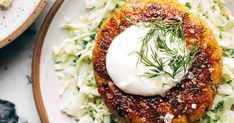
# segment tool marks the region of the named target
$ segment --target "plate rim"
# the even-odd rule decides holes
[[[0,42],[0,49],[7,45],[13,41],[21,34],[32,24],[42,11],[47,3],[49,1],[47,0],[40,0],[38,4],[31,14],[29,15],[25,21],[10,34],[2,40]]]
[[[40,88],[40,61],[42,48],[44,41],[46,35],[49,28],[49,26],[54,18],[54,17],[65,0],[56,0],[55,2],[49,11],[41,27],[36,39],[36,42],[33,55],[32,66],[32,79],[33,83],[32,83],[34,99],[39,116],[42,123],[49,123],[48,117],[44,104]]]

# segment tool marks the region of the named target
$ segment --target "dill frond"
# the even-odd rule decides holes
[[[175,22],[169,23],[163,21],[163,20],[159,19],[152,23],[145,23],[142,25],[146,28],[149,28],[149,30],[143,38],[142,41],[141,47],[139,52],[137,52],[139,56],[139,61],[149,68],[149,72],[145,72],[145,76],[151,78],[156,77],[163,74],[167,74],[173,78],[175,78],[177,74],[178,74],[183,71],[186,73],[189,65],[193,60],[198,53],[199,47],[196,46],[190,50],[187,49],[186,42],[182,26],[182,21]],[[158,52],[166,53],[170,57],[166,60],[158,55]],[[166,65],[169,66],[172,71],[172,72],[164,70]],[[170,47],[169,44],[172,45],[174,44],[178,44],[178,47],[174,48]],[[150,44],[152,44],[151,41],[153,41],[153,48]],[[168,45],[168,37],[170,41]],[[150,55],[148,55],[150,49]]]

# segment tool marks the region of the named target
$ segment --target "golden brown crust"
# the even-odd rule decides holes
[[[110,109],[129,120],[137,123],[150,122],[148,123],[154,122],[159,123],[164,122],[163,117],[168,113],[175,115],[173,123],[185,123],[195,121],[201,118],[204,114],[206,109],[210,108],[212,104],[215,92],[215,88],[220,81],[222,68],[221,60],[222,51],[211,32],[200,18],[194,16],[182,5],[175,0],[133,0],[127,3],[110,17],[102,26],[98,36],[96,45],[93,51],[93,64],[95,72],[95,76],[98,86],[98,90],[104,100]],[[196,59],[189,70],[189,72],[195,77],[191,78],[188,74],[181,82],[181,84],[167,92],[165,97],[158,96],[150,97],[145,97],[126,94],[116,87],[109,76],[106,69],[106,54],[111,43],[114,38],[128,27],[132,25],[126,18],[126,16],[136,21],[151,22],[159,18],[161,18],[168,22],[172,22],[179,18],[182,18],[183,24],[182,24],[188,46],[191,47],[199,43],[200,44],[201,52],[197,59]],[[197,108],[193,109],[191,104],[196,104]],[[210,85],[215,84],[215,86]]]

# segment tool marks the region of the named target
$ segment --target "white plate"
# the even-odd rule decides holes
[[[85,9],[84,0],[57,0],[54,6],[48,15],[40,32],[35,51],[33,65],[33,79],[34,93],[35,99],[40,116],[43,123],[70,123],[73,121],[69,118],[63,114],[60,110],[60,106],[67,101],[69,94],[68,94],[61,98],[59,95],[60,89],[59,80],[55,71],[54,70],[54,63],[52,57],[52,51],[53,47],[58,45],[64,41],[64,39],[68,37],[68,34],[66,30],[61,29],[61,25],[63,25],[65,18],[77,19],[78,16],[85,13]],[[230,6],[234,6],[234,4],[230,4]],[[51,22],[48,28],[47,26]],[[234,3],[234,1],[230,0]],[[55,15],[53,19],[54,13]]]
[[[54,63],[52,57],[52,50],[54,46],[58,45],[64,41],[64,39],[68,37],[68,34],[66,30],[61,29],[62,24],[63,26],[65,18],[77,19],[77,17],[85,12],[84,4],[84,0],[57,0],[55,4],[44,22],[44,26],[40,32],[39,37],[43,36],[46,30],[48,22],[53,18],[45,37],[43,45],[43,39],[39,39],[35,51],[33,65],[33,79],[34,93],[35,99],[40,116],[43,123],[72,123],[71,119],[61,113],[60,108],[61,104],[65,103],[67,98],[70,95],[66,95],[61,98],[59,94],[60,89],[59,80],[55,71],[54,70]],[[40,104],[43,103],[45,108]],[[54,18],[52,16],[55,14]],[[58,6],[59,10],[57,11]],[[37,56],[40,55],[40,58]],[[63,2],[61,6],[60,5]],[[39,48],[42,47],[42,49]]]
[[[29,26],[30,26],[35,19],[40,13],[46,4],[47,0],[13,0],[12,6],[9,8],[5,10],[0,10],[0,48],[4,46],[12,41],[24,31]]]

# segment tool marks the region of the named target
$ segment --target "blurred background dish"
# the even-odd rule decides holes
[[[6,45],[13,41],[16,38],[30,26],[38,16],[46,4],[47,2],[47,0],[13,0],[11,5],[9,8],[5,9],[0,9],[0,48],[1,48]]]

